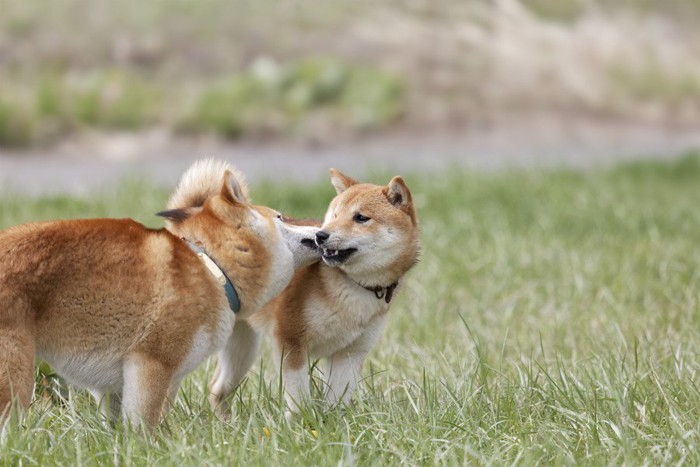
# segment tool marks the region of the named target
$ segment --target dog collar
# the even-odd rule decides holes
[[[393,296],[394,291],[398,285],[398,282],[395,282],[387,287],[378,286],[374,287],[361,286],[365,289],[374,293],[377,299],[385,299],[386,304],[389,304]]]
[[[188,240],[183,238],[187,243],[190,249],[198,256],[205,266],[212,274],[216,279],[224,288],[227,298],[229,306],[234,313],[237,313],[240,309],[240,301],[238,296],[232,283],[226,274],[205,251],[205,250]]]

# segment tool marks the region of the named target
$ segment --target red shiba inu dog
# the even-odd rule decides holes
[[[319,259],[318,249],[312,246],[317,228],[286,225],[275,210],[250,204],[242,176],[224,162],[198,161],[186,172],[163,213],[168,225],[166,229],[152,230],[132,220],[103,219],[60,221],[22,225],[0,232],[0,417],[15,398],[23,408],[29,405],[33,391],[35,354],[46,360],[64,379],[93,393],[107,417],[122,414],[134,426],[143,422],[151,428],[158,423],[166,399],[174,397],[181,379],[231,338],[235,320],[249,319],[287,286],[296,269]]]
[[[363,184],[331,168],[331,180],[338,194],[331,202],[320,231],[316,233],[316,242],[323,252],[323,261],[298,270],[287,289],[251,318],[236,323],[234,330],[235,339],[229,340],[232,345],[219,352],[216,372],[211,383],[211,402],[222,414],[227,412],[226,396],[239,384],[252,362],[258,347],[258,333],[271,335],[277,365],[282,361],[282,374],[288,408],[298,412],[298,405],[310,394],[308,359],[324,358],[327,362],[324,373],[328,383],[326,399],[331,403],[348,402],[357,384],[365,358],[380,338],[387,319],[387,312],[402,278],[417,261],[419,253],[419,226],[410,191],[401,177],[394,177],[387,186]]]

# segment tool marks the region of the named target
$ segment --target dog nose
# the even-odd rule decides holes
[[[316,234],[316,243],[319,245],[323,244],[330,236],[330,234],[324,231],[318,231]]]

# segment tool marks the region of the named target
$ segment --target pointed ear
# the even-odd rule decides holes
[[[332,167],[330,170],[331,180],[332,185],[335,187],[337,194],[341,194],[351,186],[359,183],[358,181],[347,176]]]
[[[166,218],[166,219],[175,223],[180,223],[184,221],[189,218],[192,214],[189,209],[175,209],[158,212],[156,215]]]
[[[233,204],[246,203],[247,201],[244,190],[239,181],[238,177],[229,170],[226,170],[224,175],[222,188],[220,193],[222,197]]]
[[[412,197],[410,191],[401,176],[394,176],[385,189],[385,193],[390,203],[400,209],[405,210],[412,205]]]

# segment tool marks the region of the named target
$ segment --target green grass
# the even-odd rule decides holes
[[[181,133],[212,135],[232,139],[248,136],[280,136],[323,137],[333,131],[358,132],[381,129],[397,121],[405,111],[404,81],[397,76],[374,67],[356,65],[340,60],[316,57],[282,64],[262,59],[243,71],[190,82],[186,79],[165,80],[142,73],[113,69],[67,74],[45,72],[36,77],[11,77],[8,85],[0,86],[0,146],[22,147],[40,143],[52,143],[86,128],[105,130],[138,130],[162,126]]]
[[[405,175],[418,205],[422,226],[423,256],[394,304],[386,334],[369,359],[354,407],[324,413],[318,405],[309,406],[304,418],[287,424],[282,413],[278,382],[268,357],[261,359],[234,398],[235,416],[229,424],[217,420],[208,409],[206,383],[214,367],[211,362],[186,379],[175,406],[153,439],[102,426],[90,397],[75,390],[66,404],[36,404],[22,428],[11,428],[0,450],[1,464],[245,465],[430,464],[562,464],[693,465],[700,463],[700,208],[700,155],[693,155],[671,163],[633,163],[602,172],[542,171],[483,174],[454,170],[439,176]],[[0,226],[38,219],[84,216],[133,216],[154,226],[160,223],[151,215],[163,205],[167,192],[150,189],[147,184],[133,184],[96,200],[2,198]],[[265,182],[254,187],[255,199],[297,216],[320,216],[333,192],[328,182],[308,187],[280,186]],[[389,173],[371,179],[385,183]]]

